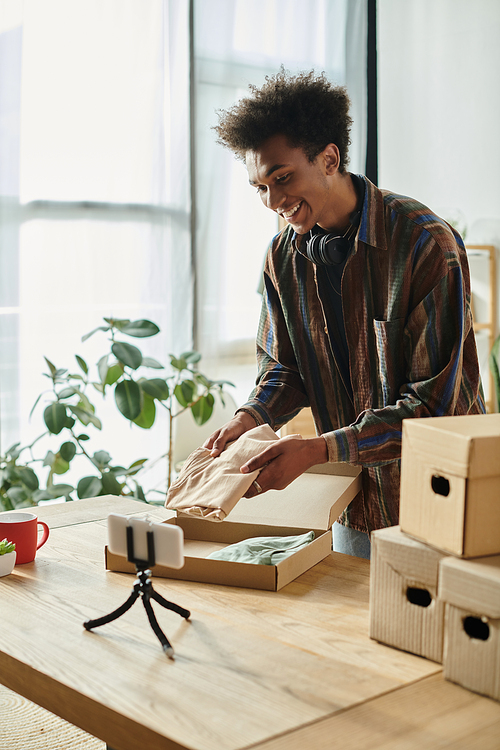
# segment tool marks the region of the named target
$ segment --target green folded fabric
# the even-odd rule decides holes
[[[314,539],[315,533],[311,531],[301,535],[282,537],[261,537],[251,538],[228,546],[221,550],[208,555],[207,559],[212,559],[266,565],[274,565],[306,546]]]

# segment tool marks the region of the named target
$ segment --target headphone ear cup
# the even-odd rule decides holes
[[[342,263],[345,259],[350,247],[350,241],[345,237],[342,236],[333,238],[325,243],[325,256],[328,258],[327,265],[336,265]]]
[[[343,236],[337,236],[330,234],[314,234],[306,243],[306,254],[309,260],[318,265],[336,265],[343,262],[350,248],[350,240]]]

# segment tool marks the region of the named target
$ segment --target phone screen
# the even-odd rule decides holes
[[[154,538],[155,564],[178,569],[184,565],[184,536],[181,528],[170,524],[158,523],[143,519],[116,514],[108,514],[108,546],[110,551],[117,555],[127,557],[127,527],[131,526],[133,532],[134,554],[135,558],[148,561],[148,553],[147,532],[152,530]]]

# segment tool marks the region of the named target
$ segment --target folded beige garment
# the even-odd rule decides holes
[[[269,425],[265,424],[248,431],[227,446],[225,450],[216,458],[212,458],[210,450],[200,447],[189,456],[181,470],[178,478],[170,487],[168,491],[165,506],[191,516],[199,517],[214,521],[223,521],[237,503],[242,498],[258,475],[260,470],[245,474],[240,473],[240,469],[248,460],[261,452],[278,438]]]

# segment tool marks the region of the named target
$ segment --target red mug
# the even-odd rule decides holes
[[[36,552],[47,540],[49,536],[49,528],[45,522],[38,520],[36,515],[32,513],[15,511],[0,514],[0,540],[7,538],[8,541],[15,543],[16,547],[16,565],[32,562],[35,558]],[[38,524],[43,527],[42,537],[38,540]]]

